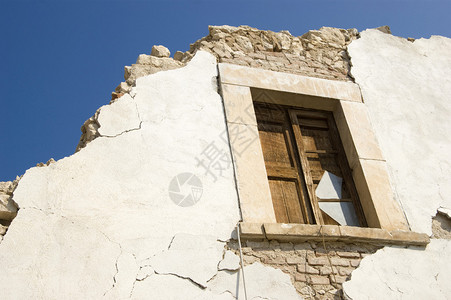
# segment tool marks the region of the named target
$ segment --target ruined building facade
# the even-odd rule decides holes
[[[0,254],[2,299],[80,299],[398,299],[445,299],[450,296],[451,234],[451,139],[447,134],[451,129],[451,104],[447,100],[451,92],[451,39],[437,36],[417,40],[394,37],[387,26],[362,32],[325,27],[294,38],[289,32],[263,31],[246,26],[209,26],[209,35],[193,43],[187,52],[176,52],[171,59],[168,48],[154,45],[150,54],[141,54],[134,65],[125,67],[125,80],[114,90],[110,103],[100,108],[82,125],[82,135],[74,155],[27,170],[20,179],[0,184]]]

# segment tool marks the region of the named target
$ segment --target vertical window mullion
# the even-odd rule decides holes
[[[307,192],[309,197],[309,201],[313,211],[313,214],[317,224],[324,224],[321,212],[318,203],[314,190],[313,181],[309,165],[302,140],[302,134],[300,128],[297,114],[295,110],[289,109],[288,111],[295,144],[296,151],[293,151],[298,155],[301,166],[304,182],[307,188]]]

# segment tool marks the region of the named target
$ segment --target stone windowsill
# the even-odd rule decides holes
[[[385,245],[393,244],[398,245],[409,245],[426,246],[430,241],[429,236],[423,233],[418,233],[410,231],[404,231],[398,230],[390,232],[384,229],[376,228],[366,228],[346,226],[326,225],[287,224],[279,223],[240,223],[240,236],[245,239],[261,239],[276,240],[288,242],[319,241],[326,240],[326,241],[363,242]]]

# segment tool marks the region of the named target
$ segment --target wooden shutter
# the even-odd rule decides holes
[[[297,155],[294,150],[289,118],[286,111],[277,106],[263,105],[256,104],[255,109],[257,118],[259,134],[263,152],[272,198],[275,213],[277,222],[282,223],[309,223],[313,222],[308,200],[305,197],[305,189],[302,185],[300,174],[299,164],[297,161]]]
[[[333,201],[326,199],[319,199],[316,195],[316,189],[323,175],[327,171],[343,179],[341,199],[334,199],[333,202],[351,202],[359,221],[359,226],[367,226],[351,174],[333,117],[330,112],[296,109],[280,105],[262,104],[255,103],[255,108],[260,138],[277,222],[283,223],[338,224],[333,218],[320,209],[320,202]]]

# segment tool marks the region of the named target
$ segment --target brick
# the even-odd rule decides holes
[[[260,53],[249,53],[248,56],[255,59],[262,59],[262,60],[266,58],[264,54]]]
[[[301,263],[305,261],[303,258],[297,257],[292,257],[290,256],[286,258],[286,260],[287,264],[292,265],[300,264]]]
[[[360,254],[357,252],[348,252],[342,251],[338,251],[336,252],[338,256],[346,258],[360,258]]]
[[[338,267],[338,271],[339,275],[341,275],[346,276],[351,274],[351,272],[355,269],[348,267]]]
[[[347,276],[342,276],[334,275],[336,276],[331,276],[332,283],[333,282],[341,284],[343,283],[347,280]]]
[[[328,277],[324,276],[314,275],[310,275],[309,278],[309,282],[313,284],[323,285],[327,285],[330,284],[330,281]]]
[[[263,262],[267,264],[275,264],[282,265],[286,263],[285,258],[281,256],[277,256],[274,258],[267,258],[269,257],[263,258]]]
[[[352,267],[358,267],[360,263],[360,260],[358,259],[353,259],[349,261],[351,262],[350,263]]]
[[[280,243],[280,245],[279,245],[281,250],[286,250],[284,251],[293,250],[294,248],[294,247],[292,243]]]
[[[320,274],[323,275],[327,275],[332,274],[332,269],[336,275],[337,272],[338,274],[337,268],[335,267],[333,267],[333,269],[329,266],[322,266],[320,269]]]
[[[291,274],[295,274],[296,272],[296,267],[294,266],[287,265],[284,265],[277,267],[285,273]]]
[[[252,255],[253,251],[250,247],[242,247],[242,253],[244,254],[248,254]]]
[[[304,286],[306,287],[301,288],[299,292],[303,295],[308,296],[309,296],[313,297],[315,294],[315,292],[312,287],[308,286]]]
[[[313,265],[323,265],[328,264],[328,260],[327,257],[308,257],[308,264]]]
[[[307,280],[306,275],[304,274],[296,273],[295,276],[295,281],[300,282],[306,282]]]
[[[269,247],[269,242],[267,241],[258,242],[256,241],[246,241],[246,246],[251,248],[254,249],[268,249]],[[242,226],[241,224],[240,226]]]
[[[312,274],[319,274],[319,270],[315,269],[317,268],[312,267],[307,264],[299,264],[297,267],[298,272]]]
[[[315,252],[316,256],[327,256],[327,255],[331,256],[335,256],[335,251],[324,251],[324,249],[320,249],[322,250],[316,250]]]
[[[331,258],[331,261],[332,265],[339,266],[349,266],[349,260],[340,258],[333,257],[335,258]]]
[[[243,258],[244,263],[247,265],[251,264],[255,262],[259,261],[259,259],[255,257],[251,256],[249,256],[245,255]]]

